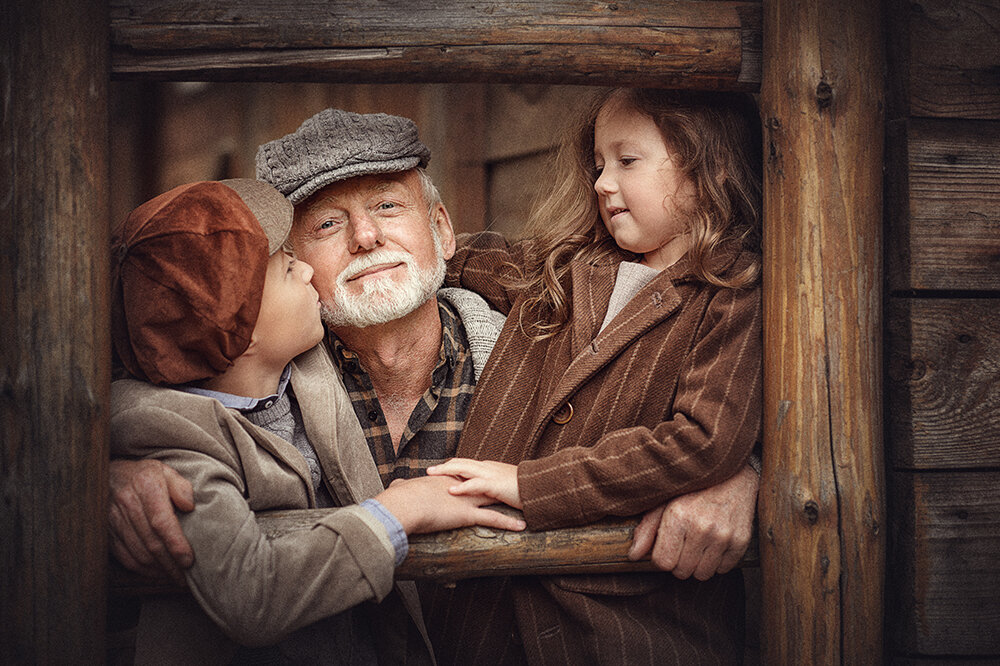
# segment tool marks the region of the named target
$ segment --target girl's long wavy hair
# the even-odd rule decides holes
[[[573,260],[596,263],[621,252],[601,220],[595,191],[594,140],[595,123],[600,110],[611,103],[617,111],[632,110],[653,118],[676,165],[695,185],[695,202],[689,219],[690,247],[688,255],[694,277],[708,284],[738,289],[755,283],[760,273],[761,135],[758,110],[751,96],[741,94],[633,89],[613,89],[598,95],[576,125],[566,133],[554,160],[554,187],[535,203],[526,228],[526,236],[531,239],[529,254],[513,283],[533,294],[519,314],[523,330],[526,311],[534,316],[535,338],[544,338],[555,334],[569,321],[568,302],[562,282]],[[711,272],[709,260],[719,247],[734,241],[757,258],[740,273],[724,277]]]

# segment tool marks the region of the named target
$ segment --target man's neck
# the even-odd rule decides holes
[[[399,319],[383,324],[363,328],[339,327],[332,330],[347,348],[358,355],[371,380],[385,415],[392,439],[397,451],[403,431],[416,404],[431,385],[432,375],[440,357],[442,326],[436,298],[431,298],[411,313]]]

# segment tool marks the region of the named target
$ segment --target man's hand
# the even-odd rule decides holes
[[[633,544],[628,555],[631,560],[638,560],[652,549],[652,562],[661,569],[672,572],[678,579],[687,579],[693,574],[696,579],[703,581],[718,573],[725,573],[733,569],[743,556],[751,539],[759,481],[757,473],[746,465],[742,470],[728,480],[709,488],[677,497],[665,505],[649,511],[643,518],[634,533]]]
[[[484,495],[456,495],[448,491],[460,480],[450,476],[428,476],[394,481],[388,488],[374,498],[398,519],[407,535],[434,532],[476,525],[514,531],[525,530],[525,522],[483,507],[496,502],[494,498]]]
[[[194,558],[191,548],[181,529],[173,507],[186,512],[194,509],[192,485],[173,469],[158,461],[148,460],[113,460],[110,465],[110,498],[109,517],[112,553],[126,568],[147,576],[159,578],[167,576],[184,585],[183,569],[191,566]]]
[[[447,462],[427,468],[427,475],[449,475],[461,478],[461,483],[452,486],[450,492],[457,495],[485,495],[518,509],[523,508],[518,486],[516,465],[494,461],[484,461],[461,458],[453,458]]]

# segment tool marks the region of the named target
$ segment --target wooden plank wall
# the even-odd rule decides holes
[[[1000,363],[1000,49],[1000,2],[967,0],[893,0],[889,3],[889,72],[892,83],[887,136],[887,180],[886,419],[890,493],[889,648],[897,663],[994,662],[1000,658]]]

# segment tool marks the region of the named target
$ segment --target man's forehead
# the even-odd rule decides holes
[[[326,185],[295,208],[304,212],[338,205],[350,197],[363,196],[401,190],[412,190],[416,173],[412,170],[382,174],[371,174],[350,178]]]

